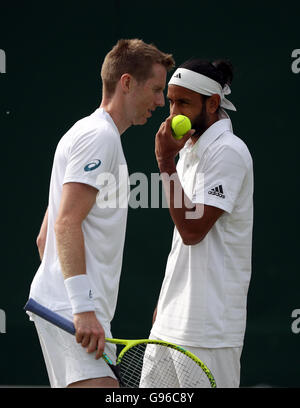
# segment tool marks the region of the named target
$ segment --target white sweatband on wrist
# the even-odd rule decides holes
[[[80,275],[77,275],[73,277],[68,278],[64,281],[67,292],[72,308],[72,312],[73,314],[91,311],[95,311],[95,307],[92,295],[92,293],[88,277],[85,273]]]

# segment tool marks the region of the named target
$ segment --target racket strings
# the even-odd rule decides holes
[[[209,376],[209,370],[205,371],[201,365],[179,350],[164,345],[156,344],[148,344],[142,343],[135,346],[126,351],[119,364],[121,378],[124,386],[130,388],[192,388],[211,387]]]

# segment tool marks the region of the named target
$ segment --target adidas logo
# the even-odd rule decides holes
[[[224,199],[225,197],[223,190],[223,189],[222,185],[220,185],[208,191],[208,194],[215,195],[219,197]]]
[[[179,72],[178,74],[174,76],[174,78],[178,78],[181,79],[181,73]]]

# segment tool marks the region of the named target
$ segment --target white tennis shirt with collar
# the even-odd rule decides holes
[[[193,146],[189,140],[182,150],[177,165],[177,171],[185,193],[192,202],[215,206],[225,211],[201,242],[192,246],[185,246],[175,226],[171,251],[168,258],[165,275],[158,302],[157,317],[152,329],[152,334],[167,341],[190,346],[211,348],[228,347],[238,347],[243,344],[246,322],[247,295],[251,274],[251,265],[253,214],[253,172],[252,159],[247,147],[243,141],[233,134],[231,122],[227,115],[227,119],[220,119],[204,132]]]
[[[101,317],[102,323],[107,327],[114,314],[117,300],[124,245],[128,205],[128,170],[121,143],[119,132],[110,115],[100,107],[89,116],[77,121],[62,138],[58,144],[55,154],[51,176],[48,209],[48,224],[46,244],[42,261],[31,285],[30,296],[45,306],[53,310],[66,310],[71,308],[65,287],[57,251],[54,227],[58,212],[64,183],[74,182],[88,184],[99,190],[96,202],[82,224],[85,246],[86,270],[90,282],[96,310]]]

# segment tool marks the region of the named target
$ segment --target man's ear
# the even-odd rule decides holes
[[[121,88],[124,93],[128,93],[131,90],[133,82],[133,78],[130,74],[126,73],[121,76],[120,81]]]
[[[220,103],[220,96],[217,94],[212,94],[206,101],[206,109],[207,113],[214,114],[218,110]]]

